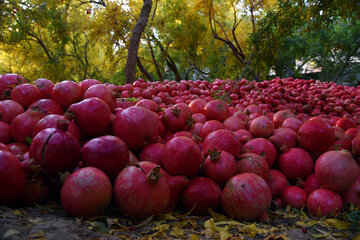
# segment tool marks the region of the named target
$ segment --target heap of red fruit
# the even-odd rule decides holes
[[[337,215],[348,202],[360,207],[360,87],[348,87],[326,82],[290,78],[259,82],[245,80],[179,81],[147,82],[140,79],[131,84],[117,85],[100,82],[94,79],[87,79],[80,82],[64,81],[55,84],[45,78],[29,82],[17,74],[3,74],[0,78],[0,204],[31,204],[43,202],[55,197],[60,198],[64,209],[73,216],[89,218],[103,213],[112,200],[122,215],[143,219],[167,210],[181,209],[199,215],[208,214],[208,209],[223,208],[229,216],[241,220],[251,220],[264,219],[272,201],[278,205],[289,205],[295,208],[305,208],[313,216]]]

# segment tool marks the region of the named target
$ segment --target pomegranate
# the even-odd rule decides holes
[[[173,176],[169,174],[166,174],[170,191],[170,195],[169,202],[166,208],[166,210],[173,211],[177,206],[180,199],[180,197],[183,191],[187,186],[189,182],[188,178],[184,176],[180,175],[176,176]]]
[[[56,128],[48,128],[43,130],[37,134],[33,140],[29,150],[29,157],[34,159],[35,164],[41,165],[42,168],[48,175],[53,176],[57,175],[57,172],[70,171],[76,166],[80,158],[80,146],[78,140],[72,134],[67,131],[69,125],[68,121],[59,121]]]
[[[244,129],[246,128],[244,123],[240,118],[233,116],[231,116],[226,119],[225,119],[223,123],[226,128],[232,131],[236,131],[240,129]]]
[[[170,196],[170,191],[167,179],[162,173],[160,166],[150,162],[139,162],[137,166],[128,166],[121,171],[116,178],[113,187],[114,201],[119,211],[124,215],[139,219],[145,219],[153,215],[159,214],[165,210],[169,202]]]
[[[78,102],[82,100],[83,94],[82,90],[80,86],[74,82],[69,80],[65,80],[67,81],[62,81],[56,84],[53,89],[52,92],[51,99],[59,103],[63,108],[65,110],[72,104]]]
[[[327,150],[333,145],[335,138],[335,133],[331,125],[327,121],[320,117],[313,117],[307,121],[302,125],[298,131],[299,136],[298,140],[301,147],[311,152],[322,152]]]
[[[64,112],[62,108],[58,103],[53,100],[49,99],[40,99],[30,104],[29,108],[34,108],[38,109],[43,112],[47,115],[50,114],[56,114],[60,115],[64,114]]]
[[[314,165],[313,160],[310,154],[304,150],[300,148],[291,148],[286,152],[280,155],[278,161],[278,167],[280,171],[282,171],[289,180],[295,180],[298,178],[303,179],[305,178],[313,172]]]
[[[240,155],[236,162],[236,174],[243,173],[253,173],[261,177],[266,181],[268,181],[269,177],[269,168],[267,163],[265,159],[260,156],[260,155],[252,153],[245,153]]]
[[[256,118],[251,121],[249,128],[249,130],[252,136],[257,137],[261,137],[266,138],[271,136],[274,132],[274,125],[273,123],[267,116],[263,115],[261,116]]]
[[[220,206],[221,196],[221,189],[212,179],[205,177],[196,177],[191,179],[185,190],[183,191],[181,199],[181,205],[183,209],[187,212],[191,210],[191,213],[198,215],[208,215],[208,209],[216,210]]]
[[[349,203],[353,204],[356,207],[360,207],[360,176],[359,176],[353,185],[352,185],[344,191],[341,194],[344,203]]]
[[[14,74],[9,73],[1,75],[0,76],[0,100],[2,100],[10,98],[10,91],[6,91],[12,89],[18,85],[26,83],[26,80],[21,76],[17,74]]]
[[[221,151],[219,152],[215,150],[213,151],[210,150],[210,152],[208,156],[205,160],[203,164],[203,171],[204,175],[210,178],[216,182],[221,185],[226,183],[231,177],[235,175],[236,171],[236,163],[235,159],[232,154],[229,153],[225,151]]]
[[[134,105],[137,106],[138,106],[146,108],[154,112],[157,112],[161,110],[159,110],[159,106],[155,101],[148,99],[143,99],[139,101]]]
[[[210,100],[204,107],[203,112],[209,120],[217,120],[221,122],[225,120],[229,115],[229,109],[226,103],[220,100]]]
[[[188,114],[181,108],[176,105],[174,106],[166,109],[162,114],[162,120],[167,130],[168,130],[173,133],[184,129],[188,119]]]
[[[14,154],[9,151],[0,150],[0,205],[5,205],[9,204],[13,202],[19,198],[23,192],[25,187],[25,174],[24,170],[19,161]]]
[[[86,80],[82,80],[81,83],[80,81],[78,85],[80,86],[82,93],[83,93],[90,87],[97,84],[101,84],[101,82],[95,79],[84,79]]]
[[[53,89],[55,85],[53,82],[47,79],[43,78],[40,78],[33,81],[37,88],[40,90],[41,94],[41,98],[44,99],[51,99],[51,94]]]
[[[40,91],[35,85],[31,84],[21,84],[12,89],[11,94],[11,100],[13,100],[19,103],[25,108],[27,108],[30,104],[39,99],[43,96],[42,95]]]
[[[127,146],[124,141],[119,138],[115,136],[108,135],[92,139],[85,144],[81,149],[81,154],[84,166],[88,166],[95,167],[101,170],[112,180],[114,180],[118,173],[124,168],[129,165],[129,151]]]
[[[272,199],[276,199],[279,197],[280,197],[282,191],[285,187],[289,186],[289,183],[286,177],[281,171],[274,169],[270,169],[269,172],[269,177],[268,184],[271,190],[272,194]]]
[[[34,176],[29,179],[29,173],[28,176],[23,194],[21,196],[21,202],[25,204],[25,205],[32,206],[36,204],[42,203],[49,199],[51,191],[50,190],[50,186],[43,177],[39,176],[34,177]]]
[[[253,139],[253,137],[250,133],[250,132],[244,129],[240,129],[236,131],[235,130],[234,134],[241,143],[243,145],[245,144],[252,139]]]
[[[128,146],[130,150],[137,151],[141,149],[145,146],[151,143],[155,142],[159,135],[159,120],[156,114],[148,109],[141,107],[137,106],[133,106],[125,109],[120,113],[116,115],[116,117],[113,123],[113,130],[114,134],[122,139]]]
[[[264,179],[255,174],[251,173],[242,173],[232,177],[227,183],[224,188],[222,193],[222,197],[221,201],[224,209],[229,216],[241,220],[246,220],[248,221],[257,219],[261,217],[266,211],[270,207],[272,198],[271,191]]]
[[[345,131],[350,128],[356,128],[356,124],[349,118],[344,117],[339,119],[338,119],[335,124],[335,126],[339,127]]]
[[[212,132],[207,135],[203,142],[203,153],[206,157],[208,155],[210,150],[214,150],[215,149],[221,151],[225,151],[231,154],[235,157],[237,157],[240,153],[241,148],[241,144],[236,137],[231,131],[222,129],[221,130],[217,130]]]
[[[170,174],[174,175],[178,175],[193,176],[197,175],[201,164],[202,164],[202,154],[200,149],[198,145],[192,140],[186,137],[181,136],[173,138],[166,143],[164,147],[162,158],[162,162],[165,168]]]
[[[210,133],[216,130],[223,129],[225,129],[225,126],[220,122],[216,120],[209,120],[204,123],[201,129],[199,134],[200,138],[205,139],[206,136]]]
[[[87,135],[94,136],[98,136],[104,134],[108,127],[110,123],[111,119],[110,109],[106,103],[102,100],[98,98],[94,97],[95,98],[90,98],[82,100],[81,102],[77,103],[71,105],[68,112],[69,116],[73,117],[77,125],[82,132]]]
[[[199,98],[192,100],[189,104],[190,109],[191,107],[191,111],[193,114],[198,113],[203,113],[204,108],[207,103],[207,101],[201,98]]]
[[[343,207],[343,203],[342,199],[339,194],[336,193],[330,190],[323,188],[319,189],[317,189],[312,192],[308,197],[307,202],[307,209],[310,214],[316,217],[331,216],[335,215],[335,216],[341,211]]]
[[[0,120],[9,124],[10,124],[13,119],[18,115],[22,113],[24,113],[24,109],[22,105],[12,100],[4,100],[0,101]]]
[[[307,199],[307,194],[302,188],[295,186],[286,186],[281,193],[281,198],[282,204],[286,205],[290,205],[293,208],[301,209],[306,203]]]
[[[279,151],[284,152],[291,148],[295,147],[297,144],[297,136],[296,132],[292,129],[290,128],[280,127],[276,129],[275,129],[274,133],[269,139],[274,145],[277,149]]]
[[[109,107],[112,113],[114,110],[116,106],[116,100],[115,95],[111,88],[105,85],[101,84],[95,84],[97,85],[90,86],[85,92],[83,96],[84,99],[95,97],[102,99]]]
[[[139,156],[140,161],[147,161],[152,162],[163,167],[162,161],[162,157],[164,148],[164,144],[160,143],[153,143],[143,148]]]
[[[29,146],[25,144],[16,142],[14,143],[12,143],[8,144],[8,146],[15,155],[22,154],[22,155],[29,151]]]
[[[301,127],[303,123],[302,121],[298,119],[293,117],[294,118],[288,118],[284,120],[281,126],[282,127],[286,128],[290,128],[296,132],[297,132],[300,127]]]
[[[317,160],[315,164],[315,170],[314,172],[319,182],[322,187],[327,188],[334,191],[340,191],[344,190],[348,188],[355,182],[359,175],[359,168],[357,164],[353,158],[350,152],[342,150],[344,151],[329,151],[321,155]]]
[[[204,114],[200,113],[196,113],[192,115],[192,118],[194,122],[194,124],[198,123],[202,123],[202,124],[206,122],[207,120],[206,116]]]
[[[0,143],[4,143],[6,144],[10,142],[11,140],[10,125],[8,123],[0,121]]]
[[[247,142],[242,148],[242,153],[254,153],[259,155],[265,158],[265,159],[268,164],[269,168],[275,163],[277,157],[277,153],[275,148],[273,144],[268,140],[264,138],[256,138]]]
[[[284,121],[289,118],[294,118],[295,116],[293,112],[291,110],[285,109],[286,110],[281,110],[276,112],[273,117],[273,119],[274,127],[277,128],[281,126],[283,122]]]
[[[93,167],[84,167],[72,173],[65,181],[61,189],[61,203],[64,209],[71,215],[75,217],[80,217],[89,218],[100,215],[104,212],[109,205],[112,197],[112,188],[110,180],[105,173],[98,169]]]

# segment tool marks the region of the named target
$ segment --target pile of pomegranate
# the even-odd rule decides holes
[[[50,199],[59,199],[64,209],[72,216],[88,218],[102,214],[111,203],[116,206],[121,215],[141,219],[167,211],[179,210],[197,215],[207,215],[209,209],[216,210],[222,207],[230,217],[240,220],[260,220],[266,218],[266,213],[272,204],[307,209],[308,213],[316,217],[336,216],[347,203],[360,207],[360,87],[348,87],[329,82],[288,78],[257,82],[244,79],[237,81],[217,79],[213,82],[197,80],[150,82],[139,79],[132,84],[118,85],[103,83],[94,79],[86,79],[78,83],[67,80],[55,84],[47,79],[41,78],[31,82],[16,74],[5,74],[0,76],[0,205],[30,205],[44,202]]]

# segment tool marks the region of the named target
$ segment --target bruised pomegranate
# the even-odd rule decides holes
[[[323,188],[319,189],[317,189],[312,192],[308,197],[307,202],[307,209],[310,214],[316,217],[321,217],[329,215],[330,216],[336,215],[341,211],[343,207],[343,203],[342,199],[339,194],[336,193],[330,190]]]
[[[64,209],[71,215],[75,217],[80,217],[89,218],[101,215],[109,205],[112,197],[112,188],[110,180],[105,173],[98,169],[93,167],[85,167],[79,169],[71,174],[65,181],[61,189],[61,203]]]
[[[23,106],[20,104],[12,100],[4,100],[0,101],[0,121],[6,122],[6,123],[10,124],[13,119],[18,115],[25,112]]]
[[[34,159],[35,164],[41,165],[42,168],[48,175],[53,176],[57,175],[58,172],[71,171],[77,164],[80,158],[80,146],[78,140],[72,134],[67,131],[69,125],[68,121],[59,121],[56,128],[48,128],[43,130],[37,134],[33,140],[29,150],[29,157]]]
[[[299,134],[298,140],[301,147],[311,152],[322,152],[327,150],[333,145],[335,138],[335,134],[334,130],[331,126],[327,121],[320,117],[313,117],[307,121],[302,125],[298,131],[298,136]]]
[[[236,157],[240,154],[241,148],[241,144],[240,142],[233,133],[229,130],[221,129],[222,130],[217,130],[208,134],[204,140],[203,143],[203,152],[204,156],[208,155],[210,150],[212,151],[216,149],[216,150],[221,151],[225,151],[231,154],[235,157]]]
[[[266,138],[271,136],[274,132],[274,125],[273,123],[267,116],[263,115],[261,116],[256,118],[251,121],[249,128],[249,130],[252,136],[257,137],[261,137]]]
[[[19,198],[23,192],[25,187],[25,174],[24,170],[19,161],[14,154],[9,151],[0,150],[0,205],[5,205],[9,204],[13,202]]]
[[[72,104],[69,109],[68,114],[74,114],[74,119],[77,125],[82,132],[87,135],[94,136],[98,136],[105,133],[110,123],[111,119],[111,113],[110,109],[106,103],[102,100],[98,98],[95,97],[91,98],[85,99],[78,103]]]
[[[160,143],[153,143],[143,148],[139,156],[140,161],[147,161],[152,162],[158,165],[163,166],[162,161],[162,157],[164,148],[164,144]]]
[[[295,186],[289,186],[282,190],[281,197],[282,204],[286,205],[290,205],[293,208],[301,209],[306,203],[307,198],[307,194],[302,188]]]
[[[191,210],[191,213],[197,215],[208,215],[208,209],[216,210],[220,206],[221,196],[221,189],[212,179],[205,177],[196,177],[191,179],[189,183],[183,193],[182,192],[181,203],[182,209],[187,212]]]
[[[208,156],[205,160],[203,164],[203,171],[204,175],[210,178],[216,182],[221,185],[226,183],[231,177],[235,175],[236,171],[236,163],[235,159],[232,154],[227,153],[229,152],[224,151],[220,151],[220,152],[216,150],[212,151],[210,149],[210,152]]]
[[[193,176],[197,175],[201,164],[202,164],[202,154],[200,149],[198,145],[192,140],[183,136],[173,138],[166,143],[163,151],[162,160],[164,167],[170,174],[177,175]]]
[[[355,161],[352,157],[351,153],[343,150],[344,151],[329,151],[321,155],[317,160],[315,164],[315,170],[314,172],[321,186],[329,189],[335,191],[341,191],[346,189],[352,185],[355,182],[359,175],[359,167]]]
[[[313,172],[314,165],[313,160],[310,154],[304,150],[300,148],[291,148],[290,150],[280,155],[278,161],[278,166],[279,170],[283,172],[287,177],[290,180],[295,180],[298,178],[303,179],[309,175]]]
[[[170,198],[170,191],[167,179],[162,173],[160,166],[150,162],[139,162],[137,166],[128,166],[121,171],[116,178],[113,187],[114,201],[119,211],[124,215],[139,219],[145,219],[153,215],[159,214],[166,209]]]
[[[256,138],[247,142],[242,148],[242,153],[254,153],[259,155],[265,158],[265,159],[268,164],[269,168],[275,163],[277,157],[277,153],[275,148],[273,144],[268,140],[264,138]]]
[[[102,170],[112,181],[122,169],[129,165],[129,151],[127,146],[124,141],[117,137],[108,135],[92,139],[85,144],[81,149],[81,154],[84,165],[87,166],[95,167]]]
[[[122,139],[128,146],[130,150],[137,151],[141,149],[145,146],[151,143],[155,142],[159,135],[159,120],[156,114],[148,109],[141,107],[137,106],[133,106],[125,109],[120,113],[116,115],[116,117],[113,123],[113,130],[114,134]]]
[[[269,172],[269,177],[268,184],[271,190],[272,194],[272,199],[276,199],[281,196],[280,195],[282,191],[285,187],[289,186],[289,184],[288,180],[284,174],[280,171],[275,169],[270,169]]]
[[[222,193],[222,197],[221,201],[224,209],[229,216],[241,220],[246,220],[248,221],[257,219],[261,217],[266,211],[270,207],[272,198],[271,191],[268,185],[264,179],[255,174],[251,173],[242,173],[232,177],[227,183],[224,188]]]
[[[253,173],[261,177],[266,181],[268,181],[269,177],[269,168],[267,163],[265,159],[260,156],[260,155],[252,153],[244,153],[239,156],[236,160],[236,174],[243,173]]]

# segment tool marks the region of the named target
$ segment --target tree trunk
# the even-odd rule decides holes
[[[125,69],[125,73],[126,83],[131,83],[135,81],[136,79],[136,74],[137,54],[140,40],[142,33],[144,30],[146,26],[151,10],[152,4],[152,0],[144,0],[144,4],[141,10],[139,18],[133,30],[130,40],[130,42],[128,50],[128,55]]]

